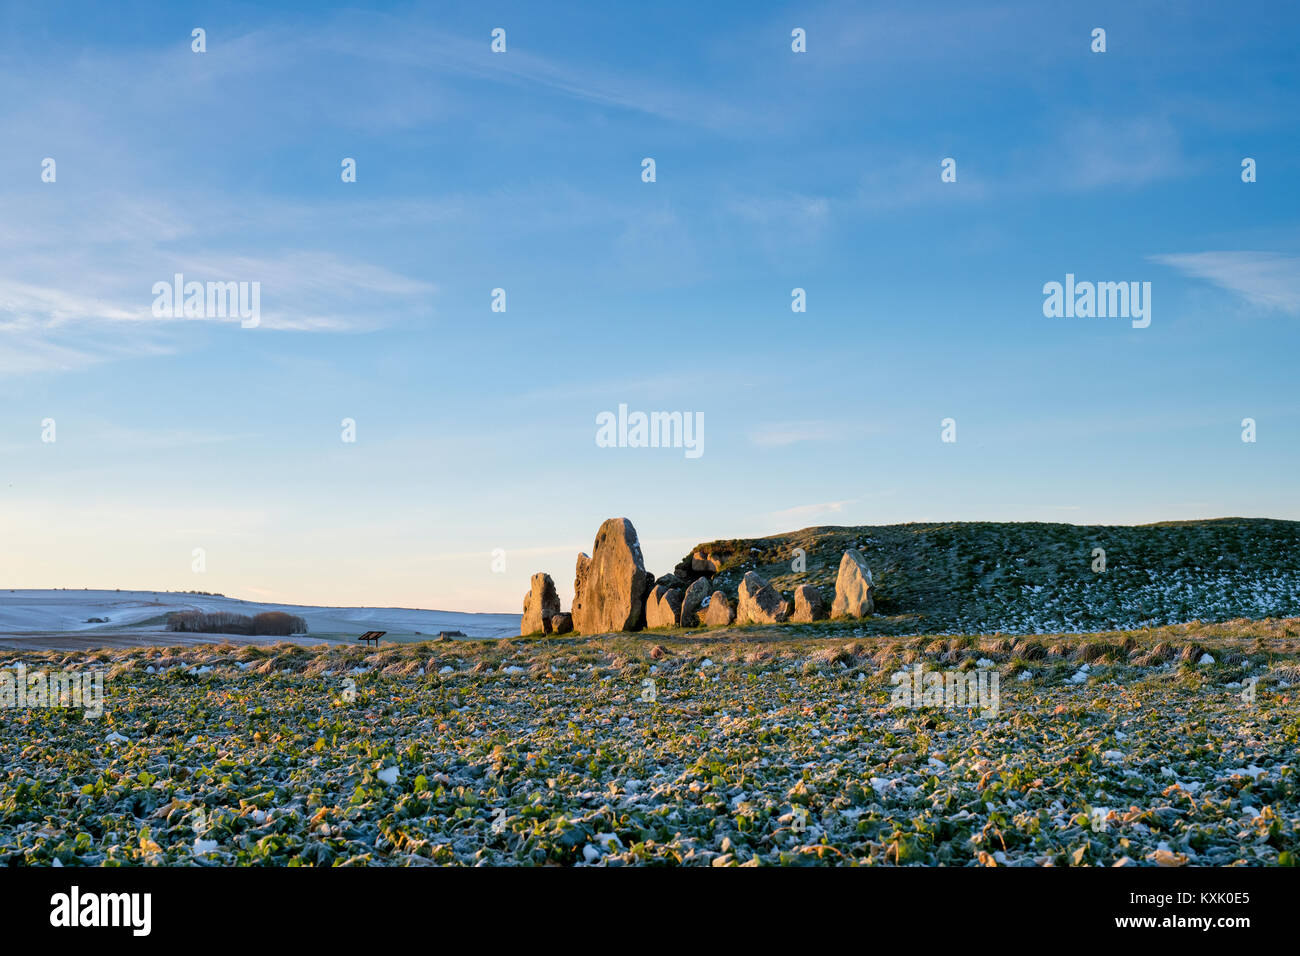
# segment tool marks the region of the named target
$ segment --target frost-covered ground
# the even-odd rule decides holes
[[[382,648],[218,647],[18,655],[27,668],[105,668],[106,712],[96,719],[74,710],[0,710],[0,865],[190,864],[195,865],[806,865],[1101,866],[1294,865],[1300,855],[1300,619],[1172,627],[1091,637],[882,637],[848,641],[833,628],[731,630],[719,636],[625,636],[394,644]],[[927,705],[895,707],[893,673],[917,669],[999,675],[997,711]]]
[[[1191,569],[1150,570],[1122,569],[1088,578],[1060,580],[1053,585],[1022,585],[1004,600],[997,595],[984,595],[973,589],[972,604],[979,607],[979,613],[957,616],[956,630],[974,633],[996,631],[1013,634],[1093,631],[1101,621],[1113,626],[1127,626],[1175,624],[1193,620],[1224,621],[1239,618],[1277,617],[1300,614],[1300,572],[1293,570],[1234,571]]]
[[[478,614],[398,608],[335,608],[252,602],[219,596],[177,592],[83,590],[0,590],[0,634],[57,634],[82,636],[92,645],[96,638],[112,638],[128,631],[134,635],[165,635],[164,615],[177,610],[223,611],[250,616],[267,611],[282,611],[302,617],[308,624],[309,636],[325,639],[349,639],[366,630],[386,630],[390,636],[434,635],[443,630],[459,630],[472,637],[497,637],[518,635],[520,616],[509,614]]]

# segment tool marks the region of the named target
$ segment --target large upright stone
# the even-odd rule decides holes
[[[643,605],[647,601],[657,582],[656,576],[651,572],[647,570],[643,573],[645,579]],[[665,585],[670,587],[676,585]]]
[[[733,622],[735,615],[727,596],[720,591],[714,591],[699,615],[699,622],[708,627],[729,625]]]
[[[683,599],[683,590],[656,584],[648,599],[646,605],[646,628],[671,627],[679,625]]]
[[[552,628],[551,619],[560,613],[560,602],[551,576],[543,571],[532,575],[530,591],[524,596],[523,613],[520,635],[528,635],[540,633],[550,633]]]
[[[789,603],[781,597],[780,593],[758,574],[752,571],[746,573],[739,586],[736,619],[737,624],[752,623],[778,623],[786,620],[790,613]]]
[[[797,586],[794,592],[794,610],[789,619],[793,622],[809,622],[824,619],[828,614],[820,592],[815,586],[807,584]]]
[[[611,518],[602,524],[597,534],[591,557],[579,554],[576,567],[575,594],[572,611],[574,629],[583,635],[638,630],[644,625],[646,599],[654,579],[646,570],[636,531],[627,518]]]
[[[682,627],[695,627],[699,622],[699,615],[701,608],[705,606],[709,599],[709,591],[710,583],[709,579],[702,577],[697,579],[687,588],[683,599],[680,622]]]
[[[843,555],[838,571],[836,583],[836,591],[831,613],[832,618],[862,618],[874,612],[874,589],[869,568],[863,555],[857,549],[849,549]]]
[[[575,571],[573,611],[576,611],[590,568],[591,559],[587,554],[580,552],[577,556]]]

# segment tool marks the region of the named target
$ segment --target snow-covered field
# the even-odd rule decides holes
[[[281,611],[302,617],[308,624],[310,638],[351,640],[366,630],[386,630],[390,637],[421,635],[432,636],[444,630],[460,630],[470,637],[498,638],[518,635],[521,616],[513,614],[479,614],[400,608],[336,608],[250,602],[226,597],[174,592],[82,590],[0,590],[0,635],[53,634],[86,638],[89,645],[96,638],[117,638],[125,633],[136,634],[166,633],[162,617],[172,611],[228,612],[250,616],[267,611]]]

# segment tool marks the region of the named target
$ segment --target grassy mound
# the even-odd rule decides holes
[[[1228,518],[1208,521],[1172,522],[1140,526],[1080,526],[1064,524],[982,522],[845,527],[816,527],[768,537],[707,542],[694,550],[715,559],[722,568],[714,581],[733,596],[744,572],[754,569],[787,594],[798,584],[815,583],[830,600],[842,551],[855,546],[867,557],[876,585],[878,619],[867,626],[867,633],[1033,633],[1094,631],[1180,623],[1300,615],[1300,521]],[[1105,551],[1105,571],[1094,571],[1097,547]],[[801,549],[804,568],[796,571]]]

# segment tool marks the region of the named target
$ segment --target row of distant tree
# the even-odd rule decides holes
[[[280,612],[265,612],[250,616],[226,612],[211,613],[192,610],[171,612],[167,616],[167,630],[181,632],[217,633],[256,636],[287,636],[307,633],[308,629],[306,622],[302,617]]]

